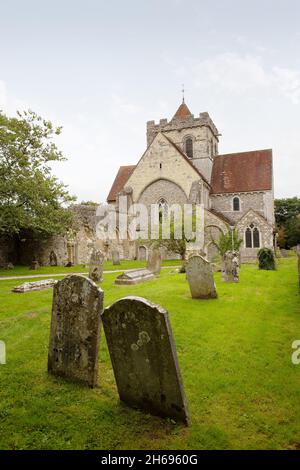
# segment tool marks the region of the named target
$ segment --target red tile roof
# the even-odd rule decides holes
[[[129,166],[121,166],[119,169],[115,179],[111,188],[109,194],[107,198],[107,202],[112,202],[116,201],[116,197],[119,192],[123,189],[125,185],[132,173],[136,166],[137,165],[131,165]]]
[[[272,190],[272,149],[261,150],[215,156],[211,179],[212,193],[229,193],[268,190]]]
[[[185,103],[183,101],[181,105],[180,105],[172,119],[179,119],[183,120],[192,115],[189,109]]]

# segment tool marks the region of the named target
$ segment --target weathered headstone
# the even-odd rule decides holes
[[[50,253],[49,262],[50,260],[50,266],[57,266],[57,258],[56,253],[52,250]]]
[[[239,282],[239,253],[236,251],[232,251],[228,250],[224,255],[223,260],[222,279],[226,282]]]
[[[128,285],[137,284],[145,281],[154,279],[155,275],[150,271],[148,269],[142,268],[143,269],[134,270],[130,270],[126,271],[117,277],[115,281],[115,284],[120,285]]]
[[[113,250],[112,253],[112,259],[113,265],[120,265],[120,258],[119,251],[117,250]]]
[[[13,288],[12,292],[20,293],[24,293],[33,291],[37,291],[45,289],[51,288],[59,281],[51,279],[47,279],[49,280],[42,280],[38,281],[26,282],[20,285]]]
[[[215,285],[211,266],[209,262],[199,255],[194,255],[188,258],[186,265],[186,276],[189,284],[192,297],[202,299],[217,298],[216,286]]]
[[[168,317],[168,312],[161,307],[139,297],[125,297],[104,310],[102,316],[104,329],[115,376],[120,399],[130,406],[141,409],[152,414],[165,417],[170,417],[188,424],[188,417],[187,406],[171,328]]]
[[[33,261],[32,261],[30,266],[29,269],[32,270],[38,270],[40,267],[39,262],[35,260]]]
[[[156,275],[158,275],[160,274],[161,266],[161,254],[159,250],[158,249],[155,249],[151,250],[148,258],[147,269],[151,272]]]
[[[288,256],[288,250],[284,249],[281,249],[280,251],[281,255],[283,258],[287,258]]]
[[[0,340],[0,365],[5,365],[6,363],[6,346],[4,341],[2,340]]]
[[[101,315],[103,308],[103,291],[91,280],[79,275],[70,275],[56,284],[54,288],[50,337],[48,360],[48,371],[54,375],[81,382],[93,387],[97,384],[98,366],[98,354],[100,337]]]
[[[103,268],[104,254],[99,250],[94,248],[91,255],[89,266],[89,278],[93,281],[97,283],[99,283],[103,281]]]

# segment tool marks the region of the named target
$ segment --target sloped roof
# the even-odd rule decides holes
[[[238,153],[222,155],[218,155],[214,159],[211,182],[212,189],[211,194],[225,193],[246,192],[252,191],[267,190],[272,190],[272,149],[261,150]]]
[[[137,165],[131,165],[129,166],[121,166],[119,169],[111,188],[109,194],[107,198],[107,202],[112,202],[116,200],[117,195],[124,187],[136,166]]]
[[[182,150],[179,146],[174,143],[165,133],[162,133],[164,136],[175,148],[184,158],[187,162],[201,177],[210,187],[210,183],[207,180],[198,169],[198,168],[195,167],[192,162],[188,157]]]
[[[179,119],[183,120],[192,115],[189,109],[185,103],[184,100],[181,105],[180,105],[172,119]]]

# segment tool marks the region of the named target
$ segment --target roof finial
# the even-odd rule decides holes
[[[185,102],[184,97],[185,90],[184,85],[183,83],[182,86],[182,91],[181,89],[182,95],[182,103],[184,103]]]

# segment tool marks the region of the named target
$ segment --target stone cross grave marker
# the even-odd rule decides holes
[[[104,310],[102,316],[104,329],[115,376],[120,399],[130,406],[144,410],[148,413],[164,417],[170,417],[188,424],[188,417],[187,406],[171,328],[168,317],[168,312],[161,307],[139,297],[125,297]]]
[[[98,354],[100,338],[101,318],[101,314],[103,310],[103,291],[91,280],[79,275],[71,275],[56,283],[54,288],[50,337],[48,357],[48,371],[54,375],[80,382],[92,387],[97,386],[98,364]]]
[[[216,286],[215,286],[212,269],[210,263],[201,256],[199,255],[192,255],[188,260],[186,264],[186,275],[190,288],[192,298],[205,299],[213,298],[217,298]]]

